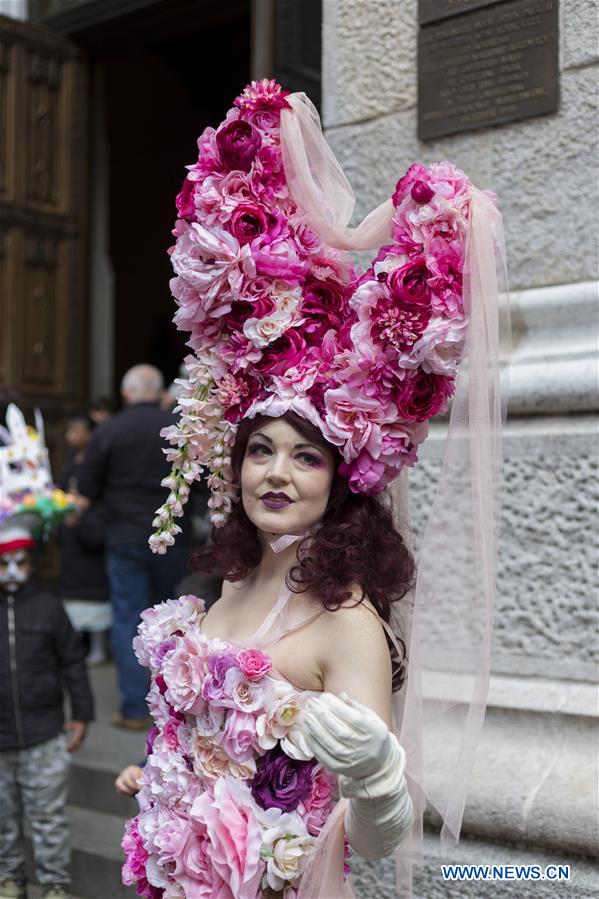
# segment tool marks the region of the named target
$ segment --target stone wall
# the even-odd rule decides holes
[[[359,218],[391,194],[396,180],[410,163],[420,159],[424,164],[450,158],[481,188],[492,186],[500,198],[505,220],[511,288],[518,289],[592,279],[599,275],[596,217],[599,204],[597,101],[597,74],[599,70],[599,20],[596,0],[563,0],[561,7],[561,104],[557,114],[448,137],[423,144],[416,137],[416,0],[328,0],[324,1],[323,114],[328,137],[356,192]]]
[[[599,208],[597,86],[599,71],[599,0],[562,0],[560,7],[560,110],[555,114],[422,143],[416,137],[416,0],[324,0],[323,111],[327,135],[357,195],[356,222],[391,193],[397,179],[412,162],[449,159],[465,170],[478,187],[495,189],[504,213],[512,303],[512,346],[501,549],[489,707],[455,861],[465,863],[571,864],[569,885],[544,883],[444,884],[434,819],[427,819],[424,869],[415,889],[416,896],[598,896],[599,877],[586,858],[599,852],[596,803],[597,787],[598,704],[595,684],[599,663],[597,581],[597,406],[597,326],[599,264],[597,214]],[[444,428],[442,423],[434,428],[410,481],[416,545],[435,489],[442,456]],[[370,863],[354,862],[356,890],[360,899],[394,896],[392,862]],[[451,632],[451,620],[438,624]]]

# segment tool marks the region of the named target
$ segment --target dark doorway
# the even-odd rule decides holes
[[[106,107],[106,120],[110,165],[110,254],[115,277],[115,331],[114,364],[115,386],[129,366],[145,360],[160,367],[168,384],[176,376],[185,352],[185,336],[171,324],[175,306],[169,291],[169,280],[172,275],[167,249],[173,242],[170,232],[176,217],[174,202],[186,173],[185,167],[197,158],[196,139],[207,125],[217,125],[236,96],[250,78],[250,4],[227,19],[211,23],[204,21],[195,29],[179,19],[182,33],[135,49],[124,49],[102,59]]]

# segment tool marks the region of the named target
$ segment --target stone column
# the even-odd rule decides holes
[[[460,845],[451,859],[440,859],[433,816],[427,820],[425,869],[415,888],[415,896],[598,896],[599,877],[587,859],[598,853],[597,776],[598,716],[597,677],[599,617],[596,584],[597,365],[599,150],[596,85],[599,72],[599,5],[597,0],[562,0],[560,15],[560,110],[555,114],[420,143],[416,135],[416,0],[327,0],[323,4],[323,108],[327,136],[357,194],[356,221],[392,193],[395,182],[412,162],[453,161],[481,188],[492,188],[499,196],[505,221],[513,326],[502,543],[489,707],[464,820]],[[451,883],[441,879],[440,861],[491,864],[570,864],[570,883],[533,882]],[[410,482],[417,538],[424,524],[417,510],[429,508],[443,452],[443,424],[434,427]],[[392,860],[371,864],[354,861],[356,892],[361,899],[394,895]]]

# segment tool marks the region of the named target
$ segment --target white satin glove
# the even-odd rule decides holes
[[[324,693],[308,701],[304,715],[304,734],[310,750],[328,770],[338,775],[341,795],[351,800],[345,819],[346,836],[353,849],[361,856],[369,860],[379,859],[392,853],[406,836],[413,822],[413,811],[404,776],[405,754],[395,737],[376,713],[344,694],[338,696],[328,693]]]

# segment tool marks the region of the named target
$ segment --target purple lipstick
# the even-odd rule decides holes
[[[281,492],[277,493],[269,492],[260,497],[261,501],[267,508],[275,510],[285,508],[293,502],[286,494]]]

